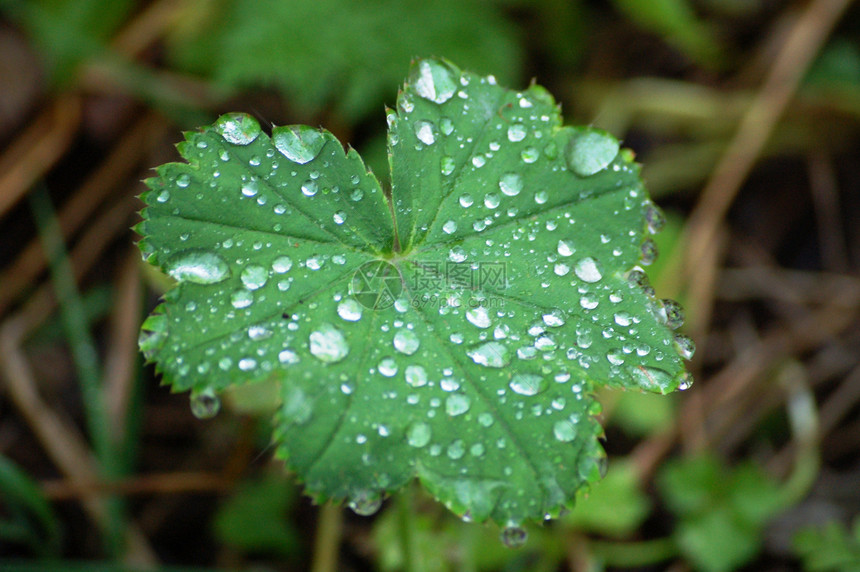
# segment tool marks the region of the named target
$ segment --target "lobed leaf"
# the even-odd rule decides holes
[[[144,325],[141,346],[175,390],[190,390],[199,415],[217,412],[217,392],[234,385],[265,380],[278,384],[281,399],[274,430],[278,451],[316,499],[345,499],[360,515],[375,512],[384,497],[417,477],[432,494],[464,519],[492,520],[506,527],[503,537],[510,545],[524,540],[521,522],[556,517],[573,502],[576,492],[600,477],[603,455],[594,386],[605,385],[665,393],[691,384],[682,361],[692,355],[692,341],[672,331],[684,320],[676,303],[656,299],[639,264],[654,259],[649,235],[660,227],[660,216],[644,190],[631,153],[604,131],[562,126],[557,104],[539,85],[517,93],[438,59],[416,61],[394,109],[388,112],[392,190],[390,201],[353,150],[345,151],[330,133],[303,126],[277,127],[269,138],[250,117],[234,113],[187,137],[179,150],[186,162],[163,165],[147,183],[141,246],[146,258],[179,281]]]

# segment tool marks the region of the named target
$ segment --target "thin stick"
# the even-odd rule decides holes
[[[319,520],[317,525],[312,568],[312,572],[338,572],[339,548],[341,541],[343,518],[342,506],[331,503],[321,506],[318,515]]]

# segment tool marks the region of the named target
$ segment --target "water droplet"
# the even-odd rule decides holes
[[[577,429],[575,423],[569,419],[565,419],[555,423],[553,427],[553,433],[556,439],[561,442],[571,442],[577,437]]]
[[[457,224],[454,220],[450,220],[443,224],[442,230],[447,234],[453,234],[457,229]]]
[[[449,260],[452,262],[459,263],[463,262],[468,258],[464,250],[461,246],[457,246],[449,250]]]
[[[280,363],[284,364],[291,365],[299,363],[300,359],[295,351],[289,349],[285,349],[278,353],[278,358]]]
[[[187,188],[191,182],[191,178],[187,173],[183,173],[177,177],[176,181],[176,185],[181,188]]]
[[[465,453],[465,445],[462,439],[457,439],[450,444],[447,449],[446,453],[449,458],[455,460],[462,458]]]
[[[310,197],[315,195],[318,191],[318,185],[315,181],[311,180],[307,180],[302,184],[301,189],[302,193],[306,196]]]
[[[516,196],[521,192],[523,185],[522,177],[516,173],[506,173],[501,176],[499,182],[499,186],[502,192],[503,193],[508,196]]]
[[[355,188],[350,195],[351,200],[355,202],[361,201],[362,200],[364,195],[364,191],[359,188]]]
[[[247,145],[253,142],[258,137],[261,132],[260,126],[257,120],[248,114],[242,113],[230,113],[220,116],[214,125],[214,130],[218,133],[228,142],[235,145]]]
[[[535,163],[538,159],[540,155],[539,151],[534,147],[531,146],[524,149],[521,153],[521,158],[523,162],[528,164]]]
[[[507,131],[507,136],[509,141],[513,142],[517,142],[521,141],[526,137],[527,133],[526,129],[524,125],[520,123],[517,123],[510,125]]]
[[[452,98],[457,89],[457,86],[453,70],[443,63],[436,60],[421,60],[413,69],[411,75],[411,82],[417,94],[425,99],[441,104]]]
[[[617,325],[624,327],[630,326],[634,318],[627,312],[619,312],[614,315],[614,320]]]
[[[347,217],[346,213],[343,211],[338,211],[333,214],[333,220],[337,225],[341,225],[346,222]]]
[[[441,174],[447,176],[454,172],[456,166],[455,162],[453,158],[449,156],[443,156],[440,160]]]
[[[337,312],[340,317],[346,321],[355,322],[359,321],[362,316],[363,308],[361,304],[352,298],[347,298],[338,303]]]
[[[231,294],[231,305],[235,308],[239,309],[249,307],[253,302],[254,298],[252,293],[248,290],[243,288],[235,291]]]
[[[293,262],[289,256],[284,255],[278,257],[274,260],[272,265],[272,269],[275,273],[282,274],[288,272],[292,268]]]
[[[558,240],[557,251],[560,256],[568,257],[574,254],[576,250],[572,240]]]
[[[219,412],[221,403],[219,398],[211,388],[198,391],[192,391],[190,398],[190,402],[192,414],[199,419],[208,419],[214,417]]]
[[[678,377],[678,389],[682,391],[689,389],[693,384],[694,380],[692,375],[688,372],[684,371]]]
[[[256,341],[270,338],[273,334],[272,330],[263,325],[257,324],[258,325],[253,325],[248,328],[248,334],[249,338]]]
[[[500,196],[496,193],[488,193],[484,199],[484,206],[490,209],[494,209],[498,207],[500,203]]]
[[[639,366],[633,366],[628,369],[635,383],[641,387],[653,391],[660,391],[664,393],[668,391],[672,384],[672,376],[664,370],[655,367]]]
[[[655,242],[650,239],[646,239],[641,246],[641,253],[640,262],[644,265],[650,265],[658,258],[658,250]]]
[[[509,548],[517,548],[521,547],[526,543],[528,536],[527,531],[522,527],[515,525],[506,526],[501,532],[500,537],[503,544]]]
[[[243,269],[240,275],[240,278],[245,287],[249,290],[255,290],[264,286],[268,279],[268,270],[260,265],[250,265]]]
[[[349,347],[345,338],[342,332],[334,326],[328,323],[322,323],[319,328],[311,333],[309,337],[309,345],[310,353],[324,363],[335,363],[345,358],[349,352]]]
[[[478,417],[478,421],[481,426],[486,427],[491,427],[494,423],[494,419],[491,413],[483,412]]]
[[[470,398],[462,394],[454,393],[447,397],[445,404],[446,413],[450,416],[457,416],[465,413],[470,409],[471,403]]]
[[[583,177],[591,176],[605,169],[617,156],[620,148],[619,142],[609,134],[600,130],[590,129],[580,131],[573,136],[568,143],[565,154],[566,163],[569,169],[576,174]]]
[[[579,260],[575,265],[575,273],[582,281],[589,283],[594,283],[600,281],[602,278],[602,274],[595,259],[590,257],[586,257]]]
[[[535,194],[534,199],[537,204],[545,204],[548,200],[548,193],[545,191],[540,191]]]
[[[420,340],[418,336],[414,331],[407,329],[400,329],[394,336],[393,344],[396,350],[406,355],[412,355],[417,351],[420,345]]]
[[[464,208],[471,207],[474,202],[472,196],[468,194],[464,194],[460,196],[459,201],[460,205]]]
[[[661,302],[662,309],[660,314],[665,316],[665,325],[672,329],[677,329],[681,327],[685,320],[685,314],[682,306],[677,301],[670,299],[663,299]]]
[[[413,387],[421,387],[427,384],[428,380],[428,376],[424,367],[419,365],[410,365],[406,367],[405,374],[406,383]]]
[[[277,150],[288,159],[298,164],[305,164],[316,158],[319,154],[326,142],[322,132],[309,126],[303,125],[274,127],[272,134],[272,140]]]
[[[168,275],[181,282],[185,281],[200,284],[215,284],[221,282],[230,276],[230,271],[226,262],[217,254],[201,250],[188,250],[179,253],[168,261],[167,268]]]
[[[675,334],[674,339],[674,343],[675,349],[681,358],[685,360],[691,360],[695,352],[695,342],[689,337],[682,334]]]
[[[466,319],[472,324],[480,328],[488,328],[491,324],[489,313],[484,306],[477,306],[466,311]]]
[[[468,351],[467,354],[476,364],[493,368],[501,368],[509,365],[511,360],[510,353],[507,346],[498,342],[490,341]]]
[[[251,179],[242,184],[241,190],[242,194],[246,197],[252,197],[256,195],[259,191],[259,185],[256,179]]]
[[[539,375],[532,374],[516,373],[512,378],[509,384],[510,388],[515,392],[521,395],[532,396],[537,394],[546,389],[547,384],[544,378]]]
[[[426,145],[432,145],[436,139],[436,128],[434,124],[428,121],[422,120],[414,122],[414,131],[417,138]]]
[[[430,441],[432,435],[432,431],[430,425],[422,421],[418,421],[411,424],[407,429],[406,435],[408,444],[413,447],[417,448],[421,448],[427,445]]]
[[[257,367],[257,363],[255,359],[251,358],[242,358],[238,363],[239,369],[243,371],[250,371]]]
[[[398,366],[395,360],[391,357],[387,357],[382,359],[378,365],[378,370],[380,374],[386,377],[392,377],[396,374],[398,370]]]
[[[558,309],[554,309],[549,313],[542,316],[543,321],[547,326],[552,327],[559,327],[565,324],[564,314]]]
[[[644,216],[646,223],[646,228],[650,234],[656,234],[662,229],[665,224],[666,220],[660,209],[651,201],[647,201],[644,205]]]
[[[378,512],[382,504],[382,498],[380,494],[372,491],[363,490],[353,494],[347,504],[351,510],[358,515],[363,516],[370,516]]]

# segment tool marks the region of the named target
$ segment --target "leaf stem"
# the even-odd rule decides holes
[[[341,539],[343,519],[342,507],[329,501],[319,509],[312,567],[312,572],[338,572],[338,558]]]
[[[420,567],[416,563],[421,559],[416,557],[416,552],[415,535],[413,513],[413,502],[414,490],[412,485],[403,489],[397,497],[397,512],[399,527],[399,534],[403,559],[403,568],[404,572],[418,572]]]

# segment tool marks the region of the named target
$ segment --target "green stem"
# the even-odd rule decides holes
[[[415,535],[413,515],[413,500],[414,490],[412,486],[404,488],[398,495],[396,503],[401,547],[401,551],[403,556],[403,568],[404,572],[418,572],[419,568],[417,564],[419,560],[416,553]]]
[[[593,540],[589,541],[589,548],[592,554],[603,561],[606,565],[625,568],[646,566],[662,562],[677,556],[678,550],[674,540],[670,537],[636,542],[617,542]]]
[[[110,431],[110,425],[106,405],[103,398],[101,375],[95,341],[91,334],[84,304],[76,284],[73,272],[50,198],[44,185],[38,185],[30,194],[30,203],[47,259],[65,333],[72,354],[82,398],[87,428],[99,465],[99,473],[108,480],[118,475],[117,455]],[[123,534],[122,511],[117,498],[108,499],[108,519],[105,529],[108,550],[117,556],[121,551]]]
[[[331,502],[321,506],[319,511],[312,567],[312,572],[338,572],[338,557],[342,531],[343,517],[342,507]]]

